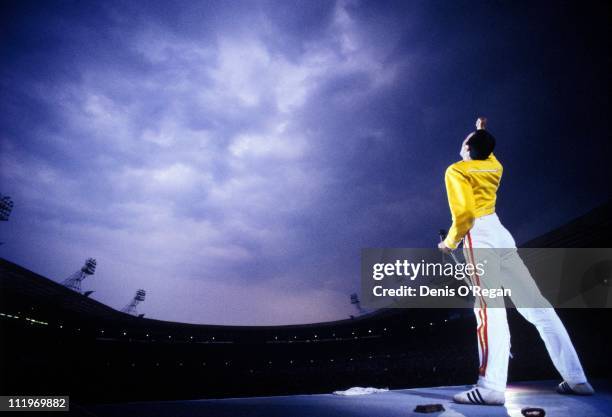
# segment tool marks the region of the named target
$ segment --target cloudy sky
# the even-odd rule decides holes
[[[0,255],[59,282],[78,269],[88,256],[99,260],[96,275],[83,284],[97,300],[121,309],[139,287],[149,292],[141,311],[154,318],[191,322],[251,325],[297,323],[338,319],[353,313],[348,296],[359,288],[359,254],[362,247],[428,247],[436,244],[436,232],[450,222],[443,184],[444,168],[458,159],[459,145],[479,114],[487,115],[498,142],[497,154],[506,167],[497,213],[521,243],[592,209],[610,198],[609,173],[609,23],[604,5],[500,2],[254,1],[3,2],[0,31],[0,193],[11,196],[16,205],[9,223],[0,224]]]

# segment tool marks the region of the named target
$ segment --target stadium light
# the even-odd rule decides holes
[[[138,316],[137,307],[137,305],[145,300],[146,292],[144,289],[140,289],[138,290],[137,290],[135,295],[130,303],[124,307],[121,311],[127,314]]]
[[[14,206],[14,204],[12,200],[9,196],[1,196],[0,194],[0,221],[8,221],[9,218],[11,213]]]
[[[364,311],[360,304],[360,301],[358,296],[356,293],[352,293],[350,296],[350,300],[351,304],[355,306],[359,314],[365,313],[364,312]]]
[[[97,263],[94,258],[88,258],[82,268],[63,281],[62,284],[66,287],[76,292],[81,293],[81,284],[83,280],[89,276],[94,275],[96,269]]]

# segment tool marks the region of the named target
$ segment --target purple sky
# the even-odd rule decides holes
[[[589,210],[609,198],[609,176],[602,167],[609,152],[607,15],[588,7],[542,3],[527,7],[448,2],[264,1],[228,2],[63,2],[16,2],[3,7],[0,46],[1,102],[0,129],[1,193],[11,195],[16,204],[10,222],[0,225],[0,255],[59,282],[78,269],[88,256],[98,259],[97,275],[83,283],[96,300],[121,309],[140,287],[148,291],[140,310],[153,318],[202,323],[237,324],[285,324],[340,319],[353,313],[348,296],[359,289],[359,253],[361,247],[419,247],[435,245],[437,230],[450,222],[442,179],[445,167],[456,160],[460,142],[471,129],[477,114],[486,114],[499,143],[497,154],[506,166],[498,213],[521,242]]]

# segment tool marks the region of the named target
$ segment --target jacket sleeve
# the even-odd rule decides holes
[[[472,227],[475,219],[475,203],[471,185],[468,178],[456,167],[452,165],[446,170],[445,181],[448,199],[453,222],[444,243],[450,248],[455,249],[463,238]]]

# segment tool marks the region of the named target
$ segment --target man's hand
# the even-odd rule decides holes
[[[453,249],[450,248],[445,245],[444,241],[441,241],[438,245],[439,250],[442,252],[446,254],[450,254],[451,253]]]
[[[486,129],[487,119],[486,117],[482,117],[482,116],[478,118],[475,125],[477,130],[484,130]]]

